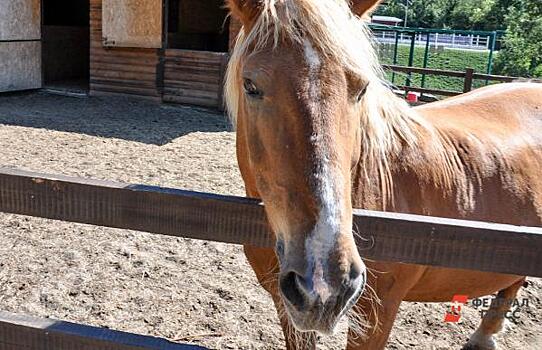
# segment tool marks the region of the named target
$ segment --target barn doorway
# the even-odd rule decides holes
[[[229,23],[228,12],[224,7],[224,0],[168,0],[167,5],[167,23],[168,31],[167,40],[168,48],[217,52],[227,52],[229,43]]]
[[[89,88],[90,32],[89,15],[90,9],[89,0],[42,0],[42,53],[43,85],[46,90],[61,93],[87,93]]]

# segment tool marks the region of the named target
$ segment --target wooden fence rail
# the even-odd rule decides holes
[[[410,74],[412,73],[419,74],[461,78],[464,79],[464,84],[463,91],[456,91],[408,86],[398,86],[401,90],[435,94],[445,96],[453,96],[468,92],[472,90],[474,80],[480,80],[504,82],[511,82],[524,79],[523,78],[506,76],[477,73],[471,68],[467,68],[465,72],[459,71],[426,68],[391,65],[383,65],[384,69],[399,72]],[[541,82],[536,79],[532,81]]]
[[[248,244],[263,247],[272,247],[274,243],[267,224],[263,207],[259,200],[163,188],[41,174],[14,169],[0,168],[0,212],[12,213],[87,224],[142,231],[175,236],[238,244]],[[360,235],[357,244],[362,257],[371,259],[523,275],[542,277],[542,228],[524,227],[402,214],[354,210],[354,228]]]
[[[94,327],[56,320],[39,318],[21,315],[0,311],[0,349],[5,350],[205,350],[206,348],[200,346],[174,343],[164,339],[111,330],[103,328]]]
[[[272,247],[273,243],[262,206],[258,200],[163,188],[41,174],[14,169],[0,168],[0,212],[18,214],[95,225],[144,231],[161,234],[239,244],[250,244],[263,247]],[[364,258],[507,273],[542,277],[542,228],[522,227],[400,214],[354,210],[354,228],[364,238],[358,238],[358,248]],[[82,349],[105,350],[188,350],[205,349],[199,346],[171,343],[167,340],[48,319],[42,319],[0,312],[0,349],[13,350],[78,350]]]

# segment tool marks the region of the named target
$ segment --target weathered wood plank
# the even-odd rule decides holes
[[[141,48],[121,47],[107,48],[103,46],[102,37],[103,39],[102,24],[111,25],[116,19],[102,23],[102,0],[90,0],[90,51],[90,91],[90,95],[100,95],[119,94],[137,96],[156,100],[160,93],[157,82],[157,69],[159,61],[159,51],[155,48]],[[156,39],[155,35],[141,26],[128,26],[129,33],[114,32],[114,36],[120,35],[120,46],[126,45],[126,40],[133,39],[142,43],[148,43]],[[132,20],[140,15],[140,11],[146,12],[142,9],[127,9],[117,20]],[[116,6],[126,8],[125,1],[118,4],[108,1],[105,12],[110,15],[110,10]],[[151,6],[151,1],[156,11],[161,10],[162,6],[156,6],[156,0],[145,0],[145,4]],[[142,46],[154,46],[146,44]],[[114,40],[119,39],[111,37]]]
[[[91,90],[89,93],[90,96],[109,96],[109,97],[113,96],[127,98],[134,98],[134,95],[137,95],[137,98],[149,101],[157,102],[161,102],[161,96],[157,95],[138,95],[134,93],[126,92],[124,89],[124,92],[110,91]]]
[[[195,82],[199,82],[218,85],[220,83],[220,79],[219,75],[199,74],[194,74],[190,72],[181,71],[177,70],[166,70],[165,75],[165,79],[172,81],[183,81],[188,82],[192,81]]]
[[[481,80],[485,80],[503,82],[507,82],[520,81],[525,78],[518,77],[497,75],[469,72],[468,68],[465,72],[448,70],[437,69],[417,67],[413,67],[403,66],[384,64],[383,67],[384,69],[391,70],[396,72],[413,73],[430,75],[445,76]],[[532,79],[536,82],[541,82],[541,79]],[[460,92],[455,93],[459,94]]]
[[[96,68],[92,68],[90,71],[94,79],[111,80],[118,80],[120,81],[125,80],[144,83],[151,83],[154,88],[156,81],[156,77],[154,73],[150,73],[130,71],[113,71],[104,69]]]
[[[14,314],[0,311],[0,349],[13,350],[82,350],[86,349],[99,350],[204,350],[207,349],[199,346],[173,343],[164,339],[134,334],[50,319],[44,319]]]
[[[410,86],[398,86],[399,89],[407,91],[411,91],[423,93],[427,93],[440,95],[447,96],[454,96],[462,94],[459,92],[447,90],[437,89],[425,88]]]
[[[226,53],[215,52],[205,51],[194,50],[180,49],[166,49],[165,52],[166,57],[177,57],[190,58],[207,60],[208,59],[215,59],[218,63],[222,56],[226,55]]]
[[[95,80],[93,77],[90,82],[91,95],[98,96],[107,96],[107,93],[113,93],[116,95],[120,94],[125,95],[137,96],[143,98],[151,98],[153,99],[159,97],[158,93],[154,88],[150,88],[143,86],[139,86],[140,84],[138,82],[138,86],[128,86],[125,82],[111,81],[104,82],[100,83],[100,80]]]
[[[201,106],[220,108],[222,105],[222,79],[223,81],[222,62],[229,56],[225,53],[202,52],[187,50],[178,50],[166,49],[165,53],[164,72],[163,101],[167,102],[200,105]]]
[[[490,81],[511,82],[521,79],[520,77],[515,77],[498,75],[494,75],[479,73],[474,73],[473,76],[474,79],[488,80]]]
[[[217,108],[219,102],[217,98],[199,97],[181,96],[177,96],[165,93],[162,98],[163,101],[167,103],[185,104],[206,107],[213,108]]]
[[[388,69],[394,71],[409,73],[413,73],[444,76],[464,78],[466,73],[464,72],[447,70],[416,67],[401,66],[395,65],[389,65],[386,64],[382,65],[384,69]]]
[[[212,99],[218,102],[218,93],[215,91],[208,91],[191,88],[169,87],[164,88],[164,95],[170,95],[182,97],[190,97],[204,99]]]
[[[0,211],[66,221],[150,232],[175,236],[265,247],[273,247],[272,235],[267,225],[263,207],[258,200],[245,198],[154,187],[40,174],[14,169],[0,168]],[[361,210],[354,210],[354,228],[360,235],[358,246],[362,257],[372,259],[505,273],[542,277],[542,228],[524,227],[392,213],[384,213]]]
[[[191,89],[212,92],[218,94],[220,89],[219,88],[220,85],[207,83],[188,81],[169,80],[165,79],[164,82],[164,86],[167,86],[168,88],[175,89],[179,88],[184,89]]]
[[[143,66],[141,67],[150,66],[148,67],[155,66],[158,62],[157,56],[150,56],[147,58],[142,57],[143,55],[136,57],[132,57],[122,56],[118,54],[110,55],[100,53],[102,52],[97,52],[95,56],[91,60],[95,65],[104,64],[120,64],[134,66]]]
[[[156,72],[156,67],[151,65],[133,65],[123,64],[119,59],[119,62],[115,64],[107,63],[103,63],[92,61],[90,63],[91,69],[97,69],[110,71],[114,72],[118,71],[137,72],[147,73],[152,74]]]
[[[220,61],[215,64],[206,64],[183,62],[182,60],[176,61],[171,61],[167,60],[165,64],[166,69],[176,70],[189,72],[193,72],[197,74],[206,74],[219,76],[220,72]]]
[[[153,81],[148,81],[129,79],[123,79],[103,77],[90,78],[90,84],[107,87],[116,88],[126,88],[127,90],[132,89],[132,91],[137,91],[133,89],[142,89],[142,92],[148,91],[148,93],[154,93],[154,87],[155,85]]]
[[[257,200],[138,185],[131,185],[106,181],[82,179],[53,175],[44,175],[13,169],[0,169],[0,211],[67,221],[119,228],[124,228],[190,238],[206,239],[239,244],[244,242],[259,246],[272,246],[272,240],[268,230],[262,207],[257,204]]]
[[[162,30],[162,12],[163,8],[161,0],[103,0],[102,11],[102,18],[103,42],[105,46],[122,47],[161,48]]]

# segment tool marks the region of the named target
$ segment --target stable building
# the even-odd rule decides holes
[[[0,92],[25,90],[42,88],[59,92],[76,93],[87,93],[91,95],[127,95],[167,102],[222,108],[224,76],[229,56],[228,52],[241,26],[229,17],[222,0],[1,0],[0,5]]]
[[[397,26],[403,22],[403,20],[399,18],[390,16],[386,16],[374,15],[371,18],[371,23],[376,24],[392,26]]]

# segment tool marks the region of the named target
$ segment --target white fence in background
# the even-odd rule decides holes
[[[430,46],[438,46],[448,48],[454,48],[478,50],[490,50],[491,41],[489,36],[452,34],[431,33],[429,36]],[[397,33],[389,31],[375,30],[374,35],[379,43],[394,44],[396,39],[395,35],[397,35],[399,44],[410,44],[412,39],[412,33]],[[426,46],[427,37],[427,33],[415,33],[415,45],[420,46]]]

